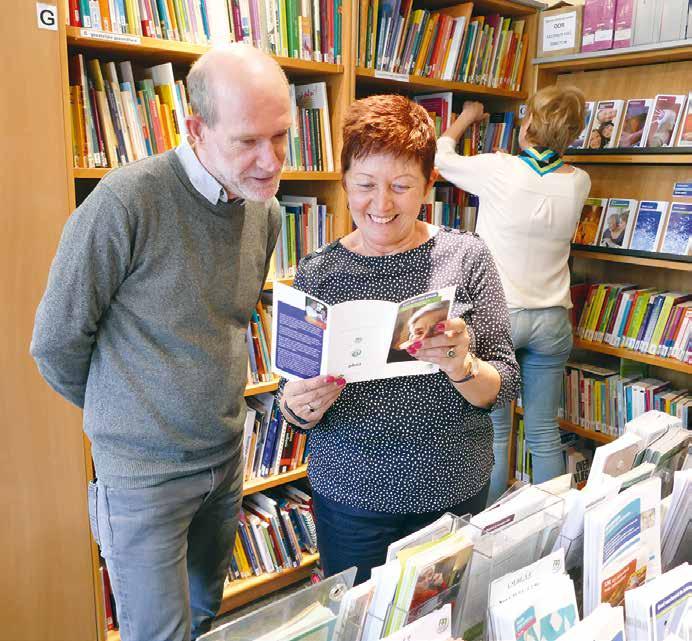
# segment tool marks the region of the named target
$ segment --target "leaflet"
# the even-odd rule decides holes
[[[408,353],[407,348],[417,340],[435,335],[436,324],[447,319],[454,301],[455,287],[451,286],[428,292],[398,303],[378,300],[359,300],[330,305],[294,288],[277,283],[274,288],[274,311],[272,321],[272,365],[275,372],[289,380],[305,379],[328,374],[343,376],[348,383],[387,378],[435,373],[440,369],[436,365],[417,360]]]

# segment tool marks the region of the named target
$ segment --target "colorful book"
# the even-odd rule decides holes
[[[648,128],[653,111],[653,99],[629,99],[627,103],[620,133],[617,140],[616,147],[643,147],[646,139]]]
[[[624,109],[624,100],[608,100],[606,101],[599,101],[596,110],[586,147],[590,149],[601,149],[614,147],[618,136],[621,121]]]
[[[587,52],[611,49],[613,45],[613,41],[615,21],[615,14],[616,4],[615,0],[586,0],[583,12],[582,43],[582,52]]]
[[[608,199],[594,198],[589,198],[585,202],[573,239],[573,243],[585,245],[594,245],[599,237],[601,229],[604,212],[608,203]]]
[[[611,198],[608,203],[603,222],[598,244],[605,247],[621,249],[627,248],[630,241],[635,220],[638,201],[630,199],[619,199]]]
[[[688,95],[686,109],[680,125],[680,133],[678,137],[677,145],[683,147],[692,147],[692,91]],[[690,37],[692,37],[692,30],[688,30]],[[690,6],[692,11],[692,3]]]
[[[688,256],[692,256],[692,204],[688,203],[677,203],[673,202],[671,206],[660,250],[662,253],[676,254]]]
[[[639,206],[636,220],[629,248],[636,250],[654,252],[658,251],[669,207],[669,203],[665,201],[642,201]]]
[[[592,101],[588,101],[585,103],[584,118],[584,127],[576,140],[571,145],[572,148],[581,148],[585,147],[587,140],[593,121],[596,103]]]
[[[683,114],[683,108],[687,99],[687,95],[664,95],[660,94],[655,97],[653,112],[647,134],[645,147],[662,147],[673,146],[677,137],[677,133]]]

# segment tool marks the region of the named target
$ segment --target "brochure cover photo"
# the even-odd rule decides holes
[[[294,288],[278,283],[274,286],[274,301],[275,311],[272,321],[272,361],[274,371],[289,380],[304,379],[326,374],[341,375],[349,382],[355,382],[402,376],[436,373],[439,369],[436,365],[417,360],[406,351],[413,341],[434,335],[436,324],[448,318],[455,294],[455,287],[451,286],[425,293],[398,303],[378,300],[361,300],[329,305]]]

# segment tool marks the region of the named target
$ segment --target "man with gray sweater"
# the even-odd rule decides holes
[[[188,641],[207,631],[219,608],[242,495],[241,441],[245,410],[243,395],[247,377],[246,327],[261,291],[281,224],[275,196],[286,151],[287,133],[291,120],[288,84],[282,69],[270,57],[246,45],[233,45],[204,54],[193,66],[187,80],[193,115],[187,118],[188,138],[176,149],[110,172],[68,219],[50,272],[47,288],[37,312],[31,350],[43,377],[58,393],[84,410],[84,428],[90,440],[98,480],[89,486],[89,509],[92,531],[106,561],[115,597],[122,641]]]

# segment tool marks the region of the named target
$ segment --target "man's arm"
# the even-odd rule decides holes
[[[266,256],[264,270],[264,277],[262,283],[266,282],[272,257],[276,246],[281,229],[281,210],[277,200],[274,197],[270,202],[268,214],[268,232],[266,250]]]
[[[42,375],[52,388],[78,407],[83,407],[92,352],[100,320],[130,268],[132,243],[134,231],[126,209],[108,187],[100,184],[72,215],[66,224],[49,274],[47,287],[37,310],[30,351]]]

